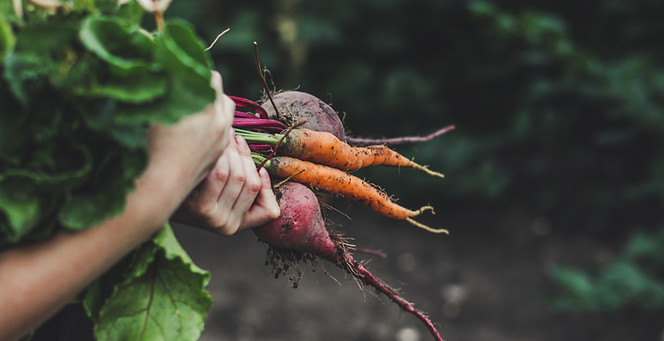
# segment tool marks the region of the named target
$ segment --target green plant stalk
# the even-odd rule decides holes
[[[270,166],[270,160],[268,159],[264,156],[258,153],[252,152],[252,157],[253,161],[256,165],[260,165],[262,164],[265,168],[269,168]]]
[[[238,128],[234,128],[235,134],[244,138],[247,142],[252,143],[261,143],[265,144],[276,145],[284,138],[285,134],[273,134],[256,132],[242,129]]]

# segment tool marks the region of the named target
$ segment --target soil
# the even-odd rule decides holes
[[[330,218],[360,247],[387,253],[385,259],[369,254],[356,254],[368,263],[369,270],[392,286],[400,288],[402,295],[431,317],[446,341],[485,340],[499,341],[538,340],[664,340],[664,311],[623,311],[616,313],[558,311],[547,302],[555,291],[547,272],[554,265],[580,266],[609,259],[615,250],[587,237],[565,235],[543,217],[532,216],[518,210],[491,212],[452,209],[445,215],[442,210],[425,222],[433,226],[444,224],[451,232],[450,236],[430,234],[405,223],[390,220],[356,206],[344,210],[352,220],[338,214],[330,214]],[[201,340],[231,340],[244,341],[299,340],[316,341],[339,340],[383,340],[412,341],[433,339],[418,319],[402,311],[385,297],[368,288],[364,289],[332,264],[319,261],[317,266],[302,265],[303,276],[297,288],[283,275],[276,280],[269,266],[265,266],[267,248],[249,231],[230,237],[217,236],[207,231],[176,225],[174,229],[183,246],[199,266],[211,272],[212,279],[208,288],[214,299]]]

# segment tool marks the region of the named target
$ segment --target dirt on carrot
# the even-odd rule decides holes
[[[444,177],[441,173],[433,171],[407,158],[385,145],[376,145],[365,147],[356,147],[338,139],[333,134],[301,128],[291,130],[279,149],[280,154],[348,171],[358,170],[365,167],[381,165],[395,167],[409,167],[421,170],[433,176]]]
[[[293,181],[304,184],[331,194],[338,195],[360,203],[385,216],[399,220],[404,220],[418,227],[433,233],[449,233],[444,229],[435,229],[414,221],[412,218],[419,215],[425,211],[433,211],[432,206],[424,206],[417,210],[410,210],[393,202],[386,194],[362,179],[338,169],[301,160],[290,157],[279,156],[270,158],[263,166],[273,175],[282,178],[288,178]]]

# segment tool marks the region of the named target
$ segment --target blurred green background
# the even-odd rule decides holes
[[[194,23],[203,39],[210,42],[224,29],[231,28],[211,50],[217,69],[222,72],[226,93],[253,99],[260,99],[262,87],[256,71],[253,42],[258,42],[261,64],[270,71],[269,81],[277,89],[299,89],[320,97],[340,112],[349,136],[382,137],[425,134],[452,123],[456,129],[430,142],[400,147],[398,151],[447,175],[444,181],[406,170],[369,170],[358,173],[399,197],[401,203],[409,207],[430,203],[438,208],[440,221],[448,209],[472,212],[518,210],[541,218],[559,235],[591,239],[614,251],[610,259],[573,268],[557,263],[547,270],[556,290],[550,302],[555,308],[611,311],[621,309],[662,309],[664,305],[664,112],[664,46],[662,42],[664,1],[445,1],[441,0],[237,1],[191,0],[173,2],[166,16],[181,16]]]

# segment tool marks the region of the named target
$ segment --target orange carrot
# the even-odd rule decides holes
[[[445,175],[433,171],[408,159],[385,145],[377,145],[365,147],[354,147],[339,139],[331,133],[300,128],[291,130],[283,143],[277,151],[281,154],[347,171],[355,170],[374,165],[380,165],[398,167],[409,167],[421,170],[435,176],[443,177]]]
[[[427,210],[433,210],[432,206],[425,206],[417,210],[410,210],[395,203],[383,192],[361,179],[338,169],[290,157],[278,156],[270,158],[263,165],[272,175],[283,178],[288,178],[293,181],[301,183],[323,191],[357,201],[388,217],[400,220],[405,220],[414,225],[433,233],[449,233],[444,229],[434,229],[415,221],[411,218]],[[258,159],[262,157],[254,156]]]

